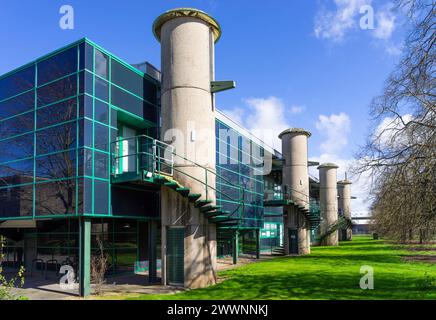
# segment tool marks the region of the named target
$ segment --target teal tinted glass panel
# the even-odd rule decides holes
[[[143,108],[144,102],[140,99],[114,86],[111,86],[111,94],[112,104],[118,107],[134,114],[141,117],[143,116]]]
[[[93,147],[93,125],[92,121],[86,119],[79,122],[79,146],[82,146]]]
[[[104,151],[108,151],[109,141],[109,129],[107,126],[101,125],[97,123],[94,123],[94,148],[99,149]]]
[[[42,87],[38,88],[38,106],[43,106],[63,99],[71,97],[76,95],[77,91],[77,79],[76,75],[73,75],[54,82],[46,85]]]
[[[34,108],[34,91],[29,91],[31,92],[25,93],[20,95],[2,102],[0,102],[0,119],[2,119],[13,116],[17,114],[22,113],[29,110]]]
[[[108,124],[109,116],[109,108],[108,104],[105,103],[98,100],[95,100],[95,106],[94,110],[95,114],[94,115],[94,119],[98,121],[103,123]]]
[[[37,110],[37,128],[41,128],[68,121],[76,118],[77,107],[76,98],[73,98],[60,103],[41,108]]]
[[[76,121],[67,123],[53,127],[48,128],[37,132],[36,137],[37,146],[36,147],[36,151],[38,155],[44,154],[70,149],[76,147]]]
[[[104,181],[94,180],[94,214],[108,214],[108,203],[109,199],[108,197],[109,183]]]
[[[101,178],[108,179],[109,177],[109,159],[108,154],[103,153],[96,151],[94,153],[94,176]]]
[[[95,49],[95,68],[94,73],[106,79],[108,78],[108,60],[109,60],[107,55],[101,52],[97,49]]]
[[[35,174],[37,182],[46,179],[58,179],[71,177],[75,176],[76,172],[76,154],[75,150],[70,150],[72,151],[63,152],[41,157],[36,157],[36,170]]]
[[[38,63],[38,87],[46,83],[62,77],[69,74],[73,73],[77,71],[77,47],[73,47],[66,50]]]
[[[68,179],[53,182],[37,183],[35,186],[35,214],[39,216],[73,214],[75,213],[76,199],[75,195],[76,185],[75,179]]]
[[[106,101],[108,101],[109,93],[109,86],[108,82],[98,77],[95,77],[95,96],[100,99]]]
[[[22,115],[6,120],[0,121],[0,140],[17,135],[32,131],[34,130],[34,112],[29,112]]]
[[[33,88],[35,80],[35,68],[32,64],[32,66],[26,68],[4,78],[0,80],[0,101],[18,94]]]
[[[91,46],[87,43],[81,43],[79,47],[80,53],[80,70],[84,69],[85,68],[91,71],[93,70],[93,47]]]
[[[18,160],[24,158],[33,156],[33,151],[34,143],[33,134],[27,134],[1,141],[0,142],[0,163],[10,161]]]
[[[24,180],[20,178],[24,176],[29,177],[33,177],[33,159],[28,160],[24,160],[12,162],[5,164],[0,164],[0,188],[10,185],[19,184]],[[28,181],[30,180],[25,180]]]
[[[26,186],[21,186],[4,188],[0,189],[0,217],[23,217],[32,216],[33,210],[32,204],[33,200],[33,185],[24,185]]]

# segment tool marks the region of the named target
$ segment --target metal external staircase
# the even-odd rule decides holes
[[[280,192],[275,191],[272,197],[264,200],[264,207],[270,207],[292,205],[305,215],[310,223],[310,229],[313,230],[317,229],[321,221],[319,205],[317,201],[310,199],[309,204],[309,209],[299,203],[307,203],[306,197],[303,193],[301,198],[291,194],[290,190],[287,192],[280,191]],[[297,193],[301,193],[299,191],[293,190]]]
[[[190,202],[203,213],[210,223],[214,223],[221,227],[229,227],[237,225],[242,218],[242,214],[244,209],[244,195],[245,191],[242,187],[235,185],[223,177],[218,177],[229,185],[240,190],[241,198],[235,199],[228,195],[222,190],[218,190],[215,185],[208,184],[208,178],[211,175],[217,176],[216,172],[197,163],[175,153],[172,146],[146,135],[137,136],[118,140],[112,143],[112,168],[111,183],[134,183],[158,185],[171,189],[178,193]],[[239,206],[232,212],[225,210],[214,201],[208,198],[208,190],[214,190],[216,194],[216,198],[225,198],[239,203]],[[202,185],[204,189],[204,193],[195,193],[174,178],[174,171],[180,175],[184,175]],[[186,167],[193,168],[201,168],[204,172],[204,180],[200,179],[185,171]],[[185,163],[179,167],[176,160]]]

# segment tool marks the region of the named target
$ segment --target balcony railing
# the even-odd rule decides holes
[[[174,177],[174,174],[183,175],[190,180],[197,182],[203,186],[203,200],[209,200],[209,193],[211,190],[215,192],[217,198],[230,200],[239,203],[239,206],[229,215],[233,216],[238,213],[240,219],[244,210],[245,188],[235,184],[222,176],[218,177],[216,171],[201,165],[183,156],[177,154],[172,146],[163,142],[146,135],[140,135],[138,136],[120,139],[113,142],[111,147],[112,153],[112,176],[115,177],[127,176],[129,180],[138,180],[143,174],[152,181],[154,178],[169,177]],[[217,189],[215,184],[210,181],[216,181],[217,177],[226,184],[238,190],[239,198],[232,196],[224,189]],[[186,169],[195,168],[201,169],[202,173],[194,175]]]

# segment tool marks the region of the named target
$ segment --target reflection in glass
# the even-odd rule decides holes
[[[32,214],[33,185],[29,185],[21,186],[4,188],[0,189],[0,217],[10,217],[31,216]]]
[[[36,149],[38,155],[75,148],[76,146],[76,121],[67,123],[46,129],[37,132],[36,136],[36,140],[37,144]]]
[[[38,63],[38,87],[46,83],[54,80],[77,71],[77,47],[73,47],[66,50]]]
[[[75,179],[68,179],[53,182],[39,183],[35,185],[35,214],[40,216],[43,215],[54,215],[75,214]]]
[[[35,80],[35,69],[34,65],[26,68],[15,73],[0,80],[0,101],[18,94],[33,88]]]

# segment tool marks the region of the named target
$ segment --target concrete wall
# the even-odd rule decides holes
[[[351,182],[347,180],[342,180],[337,183],[338,197],[338,208],[340,212],[342,212],[343,216],[347,218],[351,219]],[[348,228],[347,230],[346,228],[346,237],[340,239],[347,241],[352,240],[352,228]]]
[[[213,18],[197,10],[185,9],[174,9],[158,17],[154,24],[154,31],[161,44],[162,89],[161,94],[161,107],[162,117],[161,140],[172,143],[176,153],[199,164],[214,172],[216,151],[215,134],[215,114],[211,89],[211,82],[214,78],[214,45],[217,29]],[[216,226],[207,222],[202,213],[185,199],[173,191],[163,187],[161,198],[162,232],[163,258],[166,251],[166,230],[168,226],[185,226],[185,286],[192,288],[203,287],[215,282],[216,254]],[[206,178],[209,186],[215,187],[215,175],[179,157],[175,157],[175,166],[174,177],[182,186],[191,188],[191,192],[203,194],[201,198],[216,201],[215,189],[205,187]]]
[[[295,128],[291,128],[282,132],[279,137],[282,141],[282,154],[285,160],[282,173],[282,186],[283,190],[287,189],[291,199],[307,209],[309,209],[309,186],[308,163],[308,147],[307,140],[311,134],[303,129]],[[297,230],[298,234],[298,242],[299,254],[306,254],[310,253],[310,241],[308,235],[310,231],[310,225],[303,213],[292,205],[284,208],[287,214],[284,218],[284,246],[285,254],[290,254],[289,239],[289,229]]]
[[[320,234],[322,235],[326,233],[329,228],[337,222],[338,218],[337,182],[337,165],[330,163],[325,163],[318,166],[319,173],[320,193],[320,208],[322,220],[320,226]],[[324,239],[321,244],[329,246],[338,245],[338,231],[335,231]]]

